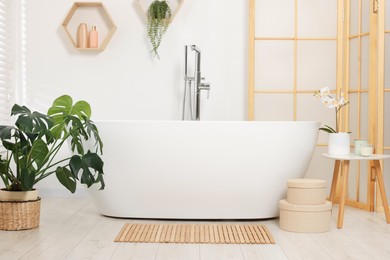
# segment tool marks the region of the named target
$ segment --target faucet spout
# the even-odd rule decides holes
[[[195,45],[191,45],[191,50],[194,51],[198,52],[199,54],[201,52],[199,48]]]

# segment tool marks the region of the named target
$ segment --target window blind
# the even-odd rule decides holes
[[[15,13],[12,5],[14,1],[6,0],[0,0],[0,124],[8,124],[10,120],[10,110],[12,105],[14,101],[13,95],[14,89],[13,78],[13,74],[14,66],[13,68],[14,52],[13,47],[14,35],[14,31]]]

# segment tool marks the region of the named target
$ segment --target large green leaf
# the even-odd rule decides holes
[[[48,115],[50,116],[56,125],[60,124],[65,121],[66,116],[70,114],[72,109],[73,101],[71,97],[67,95],[63,95],[55,100],[53,103],[52,107],[50,107],[48,111]]]
[[[16,144],[12,142],[5,140],[2,142],[4,148],[10,151],[15,151]]]
[[[46,144],[43,140],[39,139],[34,142],[32,147],[31,150],[31,160],[37,164],[37,168],[41,168],[47,161],[47,156],[49,152],[49,150]]]
[[[3,175],[7,175],[8,173],[8,164],[7,160],[2,159],[0,154],[0,174]]]
[[[87,185],[89,188],[92,184],[100,182],[101,184],[101,189],[104,189],[105,185],[103,179],[103,162],[99,156],[95,153],[88,152],[88,153],[82,156],[76,155],[72,156],[69,164],[72,172],[75,178],[80,179],[80,182]],[[96,174],[95,175],[91,173],[90,168],[94,170]],[[82,169],[81,178],[78,177],[80,170]]]
[[[73,114],[71,115],[76,115],[81,119],[85,117],[88,119],[90,119],[91,115],[91,108],[89,104],[85,101],[78,101],[73,107],[73,111],[72,109]]]
[[[67,95],[63,95],[55,100],[53,103],[52,107],[48,109],[48,115],[52,118],[54,122],[58,124],[64,121],[65,118],[69,115],[77,116],[80,120],[85,116],[89,119],[91,115],[91,109],[89,104],[85,101],[81,101],[75,102],[77,103],[73,105],[73,101],[71,97]]]
[[[14,127],[12,126],[8,126],[2,125],[0,127],[0,140],[5,140],[9,139],[15,135],[15,132],[18,130]]]
[[[96,152],[100,151],[100,154],[103,154],[103,144],[99,134],[98,130],[96,126],[92,120],[86,119],[85,122],[86,123],[85,126],[87,132],[90,137],[92,134],[96,142]]]
[[[72,121],[69,125],[69,131],[71,139],[71,147],[72,151],[78,150],[77,151],[78,154],[84,154],[84,150],[82,141],[84,140],[82,139],[88,140],[88,135],[84,128],[84,127],[80,119],[74,116],[69,116],[68,118]]]
[[[51,129],[51,134],[57,139],[61,138],[61,136],[66,134],[67,133],[66,126],[68,121],[67,118],[72,109],[73,101],[71,97],[67,95],[63,95],[55,100],[53,103],[52,107],[49,108],[48,113],[48,114],[54,123],[54,125]]]
[[[32,190],[34,184],[35,178],[35,170],[31,170],[23,169],[21,171],[20,182],[21,180],[22,189],[23,191],[27,191]]]
[[[12,109],[11,115],[18,115],[18,119],[16,120],[15,125],[21,130],[27,134],[32,141],[38,136],[42,136],[46,135],[50,128],[52,127],[53,123],[48,116],[43,114],[36,111],[32,112],[26,107],[15,104]]]
[[[71,193],[74,193],[76,190],[76,180],[71,171],[68,169],[64,167],[57,167],[56,172],[57,179],[59,180],[61,184],[67,188]]]
[[[86,118],[90,118],[91,114],[91,110],[90,106],[87,102],[83,101],[79,101],[73,106],[73,101],[71,97],[67,95],[63,95],[54,101],[52,107],[48,109],[48,114],[52,119],[54,121],[54,125],[51,131],[54,137],[59,138],[63,135],[67,133],[68,130],[66,128],[71,121],[73,126],[76,123],[72,122],[78,120],[77,124]]]

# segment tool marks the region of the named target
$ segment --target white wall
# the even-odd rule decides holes
[[[150,52],[151,46],[147,38],[145,18],[133,0],[102,1],[115,22],[118,29],[104,52],[97,53],[81,52],[73,48],[61,25],[73,2],[68,0],[35,0],[26,2],[27,47],[26,52],[26,104],[45,111],[54,98],[65,93],[69,94],[76,99],[85,99],[92,105],[93,119],[135,119],[176,120],[180,118],[183,88],[184,44],[197,44],[202,52],[202,73],[211,84],[210,100],[204,101],[203,120],[244,120],[246,116],[247,63],[247,1],[201,0],[186,0],[163,39],[160,50],[161,60],[153,58]]]
[[[178,120],[181,116],[184,64],[184,44],[197,44],[202,52],[202,74],[211,85],[210,100],[203,100],[202,120],[242,120],[246,119],[248,5],[247,1],[205,0],[186,0],[164,37],[160,49],[160,60],[153,58],[150,52],[151,46],[147,38],[145,18],[133,0],[102,1],[118,28],[111,41],[104,52],[97,53],[81,52],[74,49],[61,25],[74,1],[67,0],[35,0],[26,2],[26,70],[23,103],[34,109],[45,112],[55,98],[63,94],[69,94],[76,100],[83,99],[91,103],[94,119]],[[37,186],[53,195],[59,186],[53,175]]]

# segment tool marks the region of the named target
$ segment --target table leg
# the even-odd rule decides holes
[[[375,177],[376,175],[375,164],[374,160],[370,161],[369,162],[369,179],[367,195],[367,201],[369,205],[369,211],[372,211],[372,213],[375,209],[375,190],[376,182]]]
[[[388,203],[384,185],[383,176],[379,160],[374,160],[375,172],[377,177],[380,193],[380,194],[382,198],[382,202],[384,209],[386,220],[387,223],[390,223],[390,215]]]
[[[347,195],[347,186],[348,180],[349,164],[349,160],[345,160],[343,161],[342,176],[342,181],[341,194],[339,206],[338,217],[338,222],[337,226],[338,228],[342,228],[343,225],[344,209],[345,204]]]
[[[333,175],[330,194],[329,200],[330,200],[333,204],[335,199],[336,193],[336,188],[338,180],[339,173],[340,167],[340,160],[336,160],[335,162]]]

